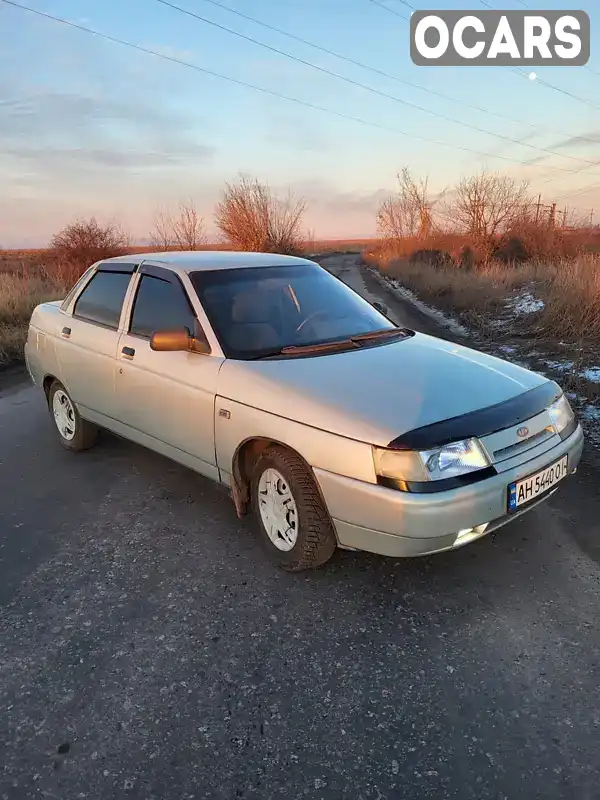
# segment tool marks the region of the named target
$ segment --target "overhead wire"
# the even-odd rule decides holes
[[[482,157],[505,161],[527,167],[535,167],[543,165],[531,164],[497,154],[486,153],[462,146],[408,133],[400,129],[349,115],[341,112],[243,81],[188,62],[182,59],[159,52],[95,30],[71,21],[25,5],[14,0],[0,0],[0,2],[38,16],[97,37],[155,57],[231,83],[258,92],[302,106],[370,127],[399,135],[419,141],[437,145]],[[568,173],[575,172],[564,168],[543,166],[543,168]]]
[[[556,202],[578,196],[585,194],[590,191],[600,186],[600,181],[587,186],[561,195],[555,199]]]
[[[465,107],[512,123],[526,126],[543,133],[580,139],[595,144],[600,144],[600,140],[583,137],[577,137],[573,134],[541,128],[531,123],[508,116],[504,114],[481,107],[430,88],[407,80],[396,75],[366,64],[362,62],[344,55],[263,21],[257,18],[226,5],[218,0],[202,0],[204,2],[228,12],[236,16],[251,22],[271,31],[343,61],[378,75]]]
[[[466,128],[522,147],[566,159],[592,165],[596,163],[591,160],[558,152],[509,137],[435,111],[406,100],[340,74],[307,60],[293,55],[284,50],[272,46],[252,37],[209,19],[193,11],[166,0],[155,0],[159,3],[176,11],[270,51],[322,73],[369,92],[452,123]]]
[[[390,13],[406,21],[410,21],[410,18],[402,14],[386,5],[378,0],[368,0],[375,5],[376,5]]]
[[[0,0],[3,3],[77,30],[90,34],[104,40],[119,44],[129,48],[196,71],[260,93],[280,99],[343,119],[373,128],[403,136],[414,140],[436,145],[482,157],[504,161],[526,167],[534,167],[538,165],[500,155],[479,151],[459,145],[433,139],[404,131],[398,128],[363,119],[294,97],[231,77],[215,71],[151,49],[90,28],[25,5],[14,0]],[[558,167],[547,167],[561,172],[570,173],[575,171]]]
[[[563,94],[595,109],[600,110],[600,106],[597,106],[587,99],[563,89],[537,76],[536,82],[553,90]],[[480,3],[491,10],[499,11],[499,9],[495,9],[487,0],[479,0]],[[521,73],[529,78],[528,73],[521,69],[513,67],[508,68],[515,73]],[[522,6],[531,10],[531,6],[524,0],[518,0]],[[597,71],[585,64],[584,68],[596,75],[600,75]]]
[[[584,98],[560,87],[539,77],[535,78],[537,83],[571,98],[597,110],[600,110],[599,106]],[[410,22],[410,18],[398,13],[378,0],[370,0],[368,1],[395,15],[406,21]],[[481,4],[490,10],[497,10],[486,0],[478,0]],[[514,67],[507,67],[510,71],[528,76],[525,71]],[[596,75],[600,75],[597,71],[585,64],[584,68]],[[525,8],[531,8],[522,0],[518,0]]]

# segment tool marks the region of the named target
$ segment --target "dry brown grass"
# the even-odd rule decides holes
[[[427,263],[414,263],[407,259],[378,260],[377,265],[386,274],[394,278],[411,290],[420,298],[443,310],[457,313],[463,320],[483,333],[489,333],[491,320],[505,308],[507,298],[522,290],[531,290],[534,295],[545,303],[544,309],[531,317],[531,321],[544,336],[578,343],[597,342],[600,337],[600,258],[597,254],[587,253],[574,258],[551,261],[536,261],[514,266],[495,261],[474,270],[465,270],[451,265],[437,267]]]
[[[46,273],[31,278],[27,272],[17,271],[12,273],[0,273],[0,365],[4,365],[13,361],[22,359],[23,347],[26,339],[29,320],[33,309],[40,303],[61,298],[66,294],[67,287],[60,277]]]

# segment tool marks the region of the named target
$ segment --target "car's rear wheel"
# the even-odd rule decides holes
[[[330,518],[319,492],[313,475],[299,456],[279,446],[271,446],[260,456],[254,466],[252,481],[252,502],[258,525],[262,543],[270,557],[281,567],[290,571],[298,571],[321,566],[331,558],[336,548],[336,538]]]
[[[57,380],[52,383],[48,395],[48,405],[62,446],[69,450],[77,452],[88,449],[95,444],[98,436],[98,428],[90,422],[82,419],[75,405],[64,386]]]

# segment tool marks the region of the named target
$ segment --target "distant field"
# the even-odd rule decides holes
[[[48,249],[41,248],[37,249],[16,249],[0,250],[0,273],[12,273],[16,271],[27,271],[46,261],[48,253]],[[380,240],[372,238],[364,239],[329,239],[309,241],[304,243],[304,249],[307,254],[316,253],[344,251],[358,253],[368,247],[374,247],[379,244]],[[134,253],[144,253],[151,252],[157,249],[150,246],[138,245],[128,248],[127,252]],[[219,243],[210,243],[197,248],[201,250],[222,250],[229,249],[227,245]]]

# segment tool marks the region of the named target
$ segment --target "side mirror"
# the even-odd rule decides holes
[[[201,330],[197,331],[201,336],[193,336],[187,328],[183,328],[179,330],[160,330],[153,333],[150,342],[150,347],[153,351],[164,352],[183,351],[207,354],[211,352],[210,346]]]
[[[382,314],[387,315],[388,310],[386,305],[378,301],[374,301],[372,305],[376,309],[382,313]]]

